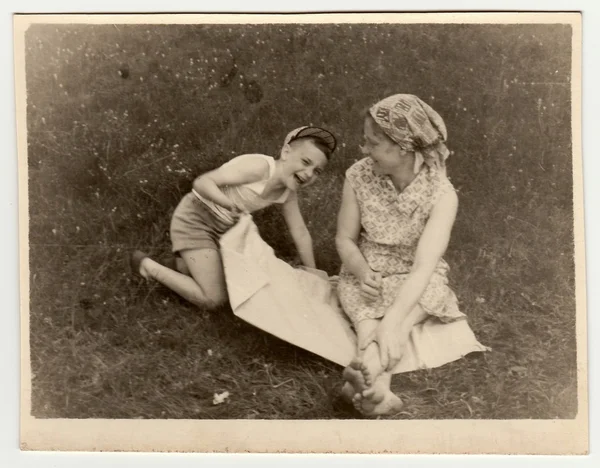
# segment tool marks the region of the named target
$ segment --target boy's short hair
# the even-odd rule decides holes
[[[329,161],[332,154],[331,147],[327,143],[320,139],[316,137],[312,136],[306,136],[304,137],[297,138],[288,143],[291,145],[296,142],[303,141],[307,141],[309,142],[323,153]]]
[[[312,144],[324,153],[328,160],[336,148],[337,144],[336,139],[332,133],[320,127],[308,126],[295,129],[291,132],[286,139],[286,143],[290,144],[295,141],[302,140],[306,140],[311,141]]]

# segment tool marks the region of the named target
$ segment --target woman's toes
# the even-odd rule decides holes
[[[359,357],[354,357],[349,365],[349,366],[356,370],[361,370],[361,369],[364,365],[361,358]]]
[[[362,392],[362,397],[367,398],[372,398],[375,394],[375,389],[373,388],[368,388]]]

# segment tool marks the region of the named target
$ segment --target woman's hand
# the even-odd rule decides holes
[[[381,273],[369,269],[365,271],[365,272],[360,279],[360,286],[361,294],[363,298],[370,301],[375,301],[381,296],[382,277]]]
[[[360,349],[364,351],[371,343],[377,343],[380,355],[380,361],[383,369],[387,371],[392,371],[401,360],[408,342],[410,330],[404,330],[399,326],[384,318],[367,338],[360,344]]]
[[[408,341],[410,330],[403,330],[399,327],[386,322],[384,317],[377,328],[377,338],[379,346],[380,360],[383,368],[391,372],[401,360],[404,354]]]

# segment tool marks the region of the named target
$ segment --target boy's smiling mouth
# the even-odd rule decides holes
[[[298,175],[296,174],[294,174],[294,179],[297,183],[299,185],[303,185],[306,181]]]

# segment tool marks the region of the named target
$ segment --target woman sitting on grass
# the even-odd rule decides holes
[[[364,122],[364,145],[360,148],[365,157],[347,170],[338,222],[336,244],[342,263],[338,292],[342,307],[353,323],[358,335],[358,349],[356,357],[344,372],[343,395],[354,402],[356,408],[370,416],[392,414],[402,408],[402,401],[390,389],[392,371],[402,358],[412,327],[433,315],[446,322],[465,317],[458,309],[456,297],[447,284],[448,264],[441,258],[447,247],[457,210],[458,201],[454,188],[445,175],[445,161],[450,153],[445,145],[447,134],[443,120],[432,108],[415,96],[399,94],[384,99],[370,108]]]
[[[130,259],[132,270],[146,279],[155,279],[198,307],[213,308],[225,303],[228,299],[219,243],[220,237],[236,223],[242,213],[251,213],[273,204],[282,205],[283,215],[304,265],[315,269],[315,263],[311,237],[301,214],[296,193],[298,189],[311,185],[323,170],[336,146],[336,140],[330,132],[317,127],[300,127],[287,134],[279,159],[260,154],[250,154],[239,156],[220,167],[197,178],[194,182],[192,191],[183,198],[173,214],[170,231],[173,252],[177,256],[170,268],[153,260],[141,251],[134,251]]]

